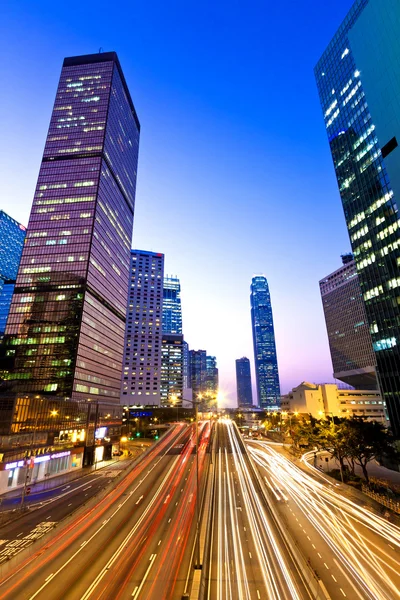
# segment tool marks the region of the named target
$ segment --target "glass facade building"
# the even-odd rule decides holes
[[[121,391],[121,398],[124,403],[132,403],[156,405],[160,405],[161,361],[161,353],[162,333],[161,329],[164,264],[164,254],[132,249],[131,254],[130,286],[125,339],[125,346],[124,367]]]
[[[206,367],[205,390],[206,394],[211,398],[215,400],[218,394],[219,376],[216,357],[206,355]]]
[[[334,377],[359,389],[376,389],[377,385],[375,367],[375,360],[366,312],[356,268],[355,261],[350,259],[349,255],[345,255],[343,266],[324,278],[319,282],[332,361]]]
[[[172,405],[177,406],[182,406],[183,394],[183,336],[178,334],[169,334],[163,333],[162,337],[161,354],[161,383],[160,387],[161,405],[164,406]]]
[[[193,399],[197,399],[198,395],[205,393],[206,389],[207,361],[207,354],[205,350],[190,350],[189,352],[190,372],[190,376]]]
[[[26,229],[24,226],[13,219],[6,213],[0,209],[0,280],[15,280],[17,276],[19,266],[26,233]]]
[[[256,276],[252,278],[250,299],[251,303],[251,314],[255,363],[256,380],[258,399],[258,404],[260,408],[265,408],[277,406],[280,402],[280,389],[274,329],[271,300],[267,279],[263,276]]]
[[[250,362],[248,358],[244,357],[236,360],[236,370],[237,392],[237,402],[239,407],[244,406],[252,406],[253,404],[252,388],[251,383],[251,375]]]
[[[79,400],[89,399],[119,403],[124,341],[139,142],[140,125],[116,53],[110,52],[69,58],[64,60],[46,142],[2,349],[3,390],[51,395]]]
[[[398,118],[400,107],[400,85],[394,74],[398,72],[400,56],[400,40],[398,34],[399,6],[397,0],[357,0],[346,17],[315,67],[315,75],[336,175],[370,329],[381,391],[386,402],[391,424],[395,434],[400,435],[400,225],[398,210],[398,197],[400,193],[400,151],[398,144],[400,129]]]
[[[163,308],[162,325],[163,333],[170,334],[182,334],[182,317],[180,293],[181,289],[179,279],[175,277],[167,277],[164,278],[163,299]]]
[[[17,275],[26,233],[26,229],[24,226],[13,219],[4,211],[0,210],[0,339],[3,337],[6,325]]]

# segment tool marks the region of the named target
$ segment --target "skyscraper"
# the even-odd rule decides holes
[[[183,392],[183,336],[178,334],[169,334],[163,333],[162,337],[161,354],[161,384],[160,389],[161,401],[161,405],[166,406],[171,405],[178,406],[182,406]]]
[[[244,357],[236,360],[236,370],[237,392],[237,400],[238,406],[252,406],[253,404],[251,381],[251,377],[250,362],[248,358]]]
[[[4,334],[17,275],[26,233],[26,229],[24,226],[13,219],[4,211],[0,210],[0,340]]]
[[[198,395],[205,393],[206,389],[205,384],[206,380],[207,368],[207,354],[205,350],[190,350],[189,352],[191,384],[193,399],[197,399]]]
[[[376,389],[377,385],[375,367],[375,358],[363,299],[355,263],[351,255],[343,255],[343,266],[324,278],[319,282],[326,324],[333,367],[334,377],[359,389]]]
[[[164,254],[132,249],[131,254],[130,286],[125,337],[125,349],[124,366],[121,390],[121,399],[124,403],[160,405],[161,362],[161,349],[162,333],[161,329],[164,264]]]
[[[216,400],[218,392],[219,378],[219,374],[218,370],[216,357],[207,355],[206,358],[206,364],[205,387],[205,391],[209,396],[210,400]]]
[[[162,325],[163,333],[172,334],[182,334],[182,317],[180,292],[181,290],[179,278],[169,277],[168,276],[164,278],[163,299],[163,310]]]
[[[258,404],[262,409],[279,405],[280,399],[280,388],[274,330],[271,301],[267,279],[263,276],[253,276],[251,286],[251,313],[255,364],[256,380],[258,399]]]
[[[400,236],[398,206],[400,191],[400,151],[398,147],[400,99],[398,82],[394,74],[398,72],[400,45],[398,33],[398,2],[394,0],[357,0],[346,17],[315,67],[315,75],[343,207],[371,333],[376,360],[378,378],[394,432],[400,435],[400,279],[399,275],[400,253]]]
[[[185,341],[183,341],[183,385],[184,389],[186,389],[191,388],[190,365],[189,344]]]
[[[117,55],[110,52],[69,58],[64,60],[39,175],[4,341],[5,359],[2,366],[8,371],[6,391],[45,394],[78,400],[95,400],[119,403],[128,289],[130,252],[133,222],[140,126]]]

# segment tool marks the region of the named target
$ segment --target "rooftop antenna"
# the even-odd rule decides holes
[[[99,50],[99,54],[103,52],[103,47],[100,47]]]

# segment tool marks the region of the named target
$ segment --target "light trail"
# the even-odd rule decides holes
[[[400,597],[398,586],[400,569],[400,563],[395,553],[390,554],[388,545],[400,550],[400,529],[383,518],[360,506],[351,500],[340,494],[336,486],[318,472],[324,483],[316,481],[271,447],[268,443],[253,441],[249,447],[253,459],[267,471],[266,483],[278,501],[280,496],[294,502],[314,528],[332,550],[341,569],[360,598],[371,600],[393,600]]]
[[[208,598],[216,597],[217,600],[250,600],[255,597],[271,600],[299,600],[308,596],[299,592],[297,584],[292,577],[296,570],[287,555],[283,543],[270,515],[265,510],[264,501],[254,481],[254,475],[249,464],[247,455],[242,451],[236,429],[230,420],[219,419],[220,431],[226,433],[226,440],[232,451],[231,455],[227,448],[220,445],[217,457],[217,509],[214,522],[217,529],[215,554],[216,576],[214,580],[211,571],[208,592]],[[210,585],[215,585],[214,596]]]

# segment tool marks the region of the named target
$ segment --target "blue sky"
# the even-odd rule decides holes
[[[1,83],[0,105],[2,140],[0,151],[1,188],[0,207],[23,223],[27,223],[63,57],[112,50],[117,51],[142,126],[133,247],[166,253],[166,272],[181,278],[184,334],[190,346],[217,356],[221,387],[231,405],[236,400],[235,359],[245,355],[253,362],[249,300],[251,275],[264,272],[268,279],[272,298],[282,393],[303,381],[332,381],[332,370],[318,284],[319,279],[340,266],[340,254],[350,249],[312,69],[352,4],[350,0],[341,0],[331,3],[313,0],[278,2],[265,1],[173,2],[91,1],[62,3],[4,0],[0,8]]]

